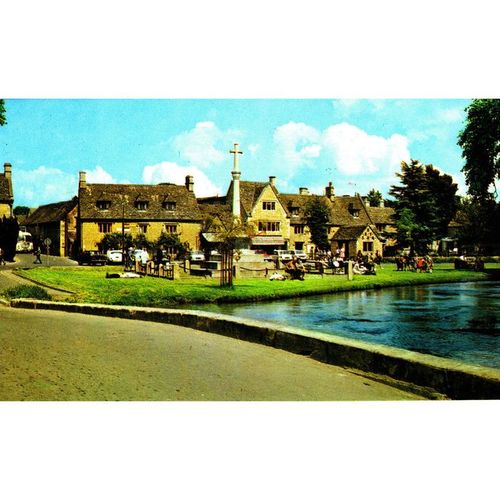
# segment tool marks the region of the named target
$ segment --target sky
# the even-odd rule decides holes
[[[225,195],[231,178],[232,158],[229,152],[235,142],[240,143],[242,180],[267,181],[270,175],[276,176],[277,187],[281,193],[296,193],[300,187],[308,187],[312,193],[321,194],[330,180],[334,183],[336,194],[368,193],[373,187],[386,195],[391,185],[398,182],[396,176],[402,160],[417,159],[426,164],[430,163],[455,179],[460,193],[465,194],[461,152],[456,143],[458,133],[463,127],[466,107],[470,101],[454,99],[136,99],[6,99],[7,125],[0,128],[0,163],[12,163],[15,205],[35,206],[69,199],[77,194],[78,171],[86,171],[88,183],[147,183],[171,182],[183,184],[186,174],[194,175],[196,196]]]

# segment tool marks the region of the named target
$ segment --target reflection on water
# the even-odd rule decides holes
[[[274,322],[343,336],[461,360],[469,363],[500,368],[500,330],[498,319],[500,308],[500,282],[462,283],[415,287],[406,287],[335,294],[257,304],[228,304],[217,306],[212,305],[196,308]]]

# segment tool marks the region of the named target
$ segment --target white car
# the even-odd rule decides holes
[[[140,261],[144,264],[148,262],[150,259],[148,252],[144,250],[138,249],[136,249],[133,253],[134,258],[136,261]]]
[[[293,256],[292,251],[288,250],[274,250],[274,256],[277,257],[282,260],[292,260]]]
[[[108,250],[106,253],[107,258],[108,262],[113,263],[122,263],[123,261],[123,255],[121,250]]]
[[[301,260],[307,260],[307,254],[302,250],[290,250],[291,253]]]
[[[204,252],[200,251],[196,250],[198,251],[191,251],[190,254],[190,260],[193,261],[204,261],[205,259],[205,257]]]

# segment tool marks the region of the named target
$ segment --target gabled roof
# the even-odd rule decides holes
[[[394,209],[390,207],[367,207],[368,213],[374,224],[384,224],[388,225],[396,223],[393,218],[395,213]]]
[[[0,202],[4,202],[10,203],[13,201],[12,182],[2,173],[0,173]]]
[[[129,220],[201,220],[202,216],[194,193],[182,185],[164,183],[156,185],[110,184],[86,184],[86,187],[79,189],[80,209],[80,219],[118,220],[123,218]],[[97,207],[97,201],[110,201],[109,209],[102,210]],[[148,201],[147,209],[141,210],[134,204],[139,201]],[[168,210],[162,206],[164,202],[175,202],[175,210]]]
[[[360,196],[335,196],[332,202],[333,212],[333,221],[335,225],[344,226],[365,226],[372,223],[372,221]],[[358,216],[356,217],[352,214],[356,211],[358,212]]]
[[[74,197],[72,200],[44,205],[39,207],[25,219],[24,224],[27,225],[31,225],[55,222],[58,222],[65,219],[70,211],[76,207],[78,203],[78,198]]]
[[[345,226],[340,228],[335,234],[332,239],[336,241],[343,240],[349,241],[356,240],[363,234],[367,227],[370,227],[370,229],[378,239],[381,239],[380,235],[376,229],[376,228],[370,225],[357,225],[355,226]]]
[[[306,223],[305,210],[308,202],[316,196],[325,201],[326,205],[329,209],[329,222],[332,223],[334,219],[331,201],[327,197],[311,194],[280,194],[279,198],[286,211],[291,223]],[[292,215],[293,209],[297,210],[297,215]]]
[[[264,182],[240,181],[240,202],[242,211],[246,216],[250,215],[254,207],[257,200],[261,194],[265,187],[270,183]],[[228,191],[227,198],[228,200],[232,200],[233,181],[231,181]]]

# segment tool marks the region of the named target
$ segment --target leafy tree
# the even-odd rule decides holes
[[[448,225],[456,210],[456,197],[457,185],[452,182],[450,175],[442,174],[431,165],[424,166],[417,160],[411,160],[409,164],[403,161],[401,165],[401,173],[396,174],[399,178],[402,185],[398,186],[391,186],[390,194],[395,197],[395,217],[400,243],[409,244],[411,253],[424,253],[432,241],[446,235]]]
[[[0,126],[3,126],[7,124],[6,115],[5,103],[4,99],[0,99]]]
[[[14,216],[27,215],[29,215],[30,211],[30,208],[26,206],[16,206],[15,208],[14,206],[13,212]]]
[[[467,114],[465,127],[458,136],[458,144],[462,149],[462,156],[465,160],[465,164],[462,170],[465,176],[469,194],[481,200],[485,200],[492,197],[489,189],[500,176],[500,99],[475,99],[466,109]]]
[[[155,243],[155,246],[162,248],[166,250],[170,253],[176,254],[178,259],[182,259],[186,258],[189,252],[189,243],[182,243],[178,234],[162,233],[158,239]]]
[[[330,212],[325,200],[318,196],[312,196],[305,206],[305,217],[311,233],[311,240],[319,250],[327,250],[330,246],[328,239],[328,225]]]
[[[383,199],[382,195],[379,190],[371,189],[367,195],[366,198],[369,203],[371,207],[379,207],[381,202],[383,201]]]
[[[122,250],[122,247],[127,248],[133,244],[132,240],[132,236],[128,233],[124,233],[123,237],[121,232],[119,233],[106,233],[100,243],[100,247],[101,251],[106,252],[111,249]]]
[[[485,200],[481,203],[473,197],[468,196],[460,200],[455,220],[459,223],[460,227],[457,235],[460,245],[470,248],[480,254],[487,254],[496,255],[499,249],[499,241],[498,236],[500,229],[500,204],[491,199]]]

